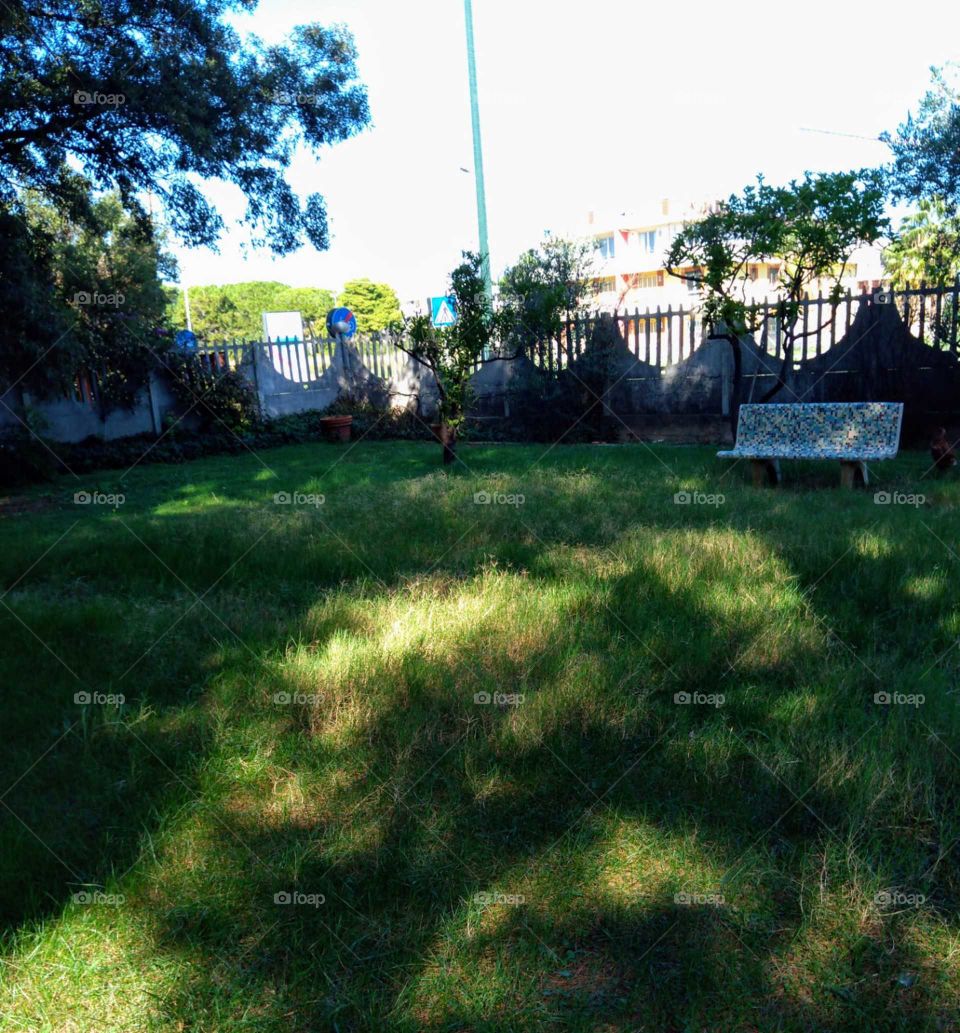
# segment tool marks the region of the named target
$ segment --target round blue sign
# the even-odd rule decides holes
[[[357,332],[357,322],[356,318],[350,309],[343,307],[332,309],[328,314],[326,322],[328,332],[332,337],[350,338]]]
[[[177,332],[174,339],[176,347],[185,351],[192,351],[197,349],[197,337],[192,331],[184,329]]]

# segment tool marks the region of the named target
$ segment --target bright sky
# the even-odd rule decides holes
[[[913,0],[909,7],[883,0],[865,6],[844,0],[811,0],[798,7],[696,0],[659,4],[621,0],[473,0],[492,265],[495,276],[549,230],[559,234],[579,223],[588,209],[635,208],[663,197],[696,199],[728,195],[763,173],[771,183],[784,182],[806,170],[827,171],[882,163],[889,151],[876,141],[801,132],[801,126],[871,136],[896,126],[929,86],[929,67],[960,58],[960,5],[942,0]],[[462,250],[478,248],[463,6],[460,0],[262,0],[256,13],[236,21],[272,42],[296,24],[344,22],[356,36],[361,77],[368,87],[373,126],[354,139],[296,160],[290,178],[298,191],[320,190],[327,200],[332,236],[331,250],[319,254],[309,245],[284,259],[243,248],[244,232],[225,235],[219,253],[177,248],[182,281],[188,284],[264,279],[337,289],[349,278],[364,276],[393,284],[404,302],[440,293]],[[208,192],[230,221],[243,207],[229,188],[213,185]]]

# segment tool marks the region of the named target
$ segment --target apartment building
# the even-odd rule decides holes
[[[717,202],[694,202],[665,199],[655,204],[631,211],[607,212],[589,212],[578,236],[595,239],[599,250],[594,264],[596,295],[594,306],[603,311],[665,308],[696,305],[699,295],[696,282],[671,275],[666,268],[666,256],[674,239],[686,223],[705,217]],[[880,247],[859,248],[852,256],[840,283],[854,293],[878,289],[885,282]],[[774,294],[780,281],[782,261],[772,259],[747,266],[745,290],[748,301],[759,301]],[[825,283],[813,285],[811,294],[815,297],[819,288],[829,289]],[[694,272],[693,267],[683,267],[679,273]]]

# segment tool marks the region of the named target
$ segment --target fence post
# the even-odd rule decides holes
[[[254,341],[248,343],[251,350],[251,368],[253,385],[261,412],[265,411],[266,403],[261,387],[261,381],[259,369],[259,364],[260,342]]]
[[[159,407],[159,403],[154,390],[155,375],[152,370],[148,373],[146,384],[147,398],[150,410],[154,435],[160,436],[162,429],[162,419]]]

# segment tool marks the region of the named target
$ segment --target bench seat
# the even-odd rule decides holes
[[[735,448],[716,453],[720,458],[745,458],[768,465],[771,480],[779,482],[779,471],[775,461],[783,459],[837,460],[846,466],[855,466],[862,480],[866,482],[865,462],[894,458],[898,451],[903,409],[903,403],[879,402],[856,402],[852,403],[815,403],[747,404],[740,406]]]

